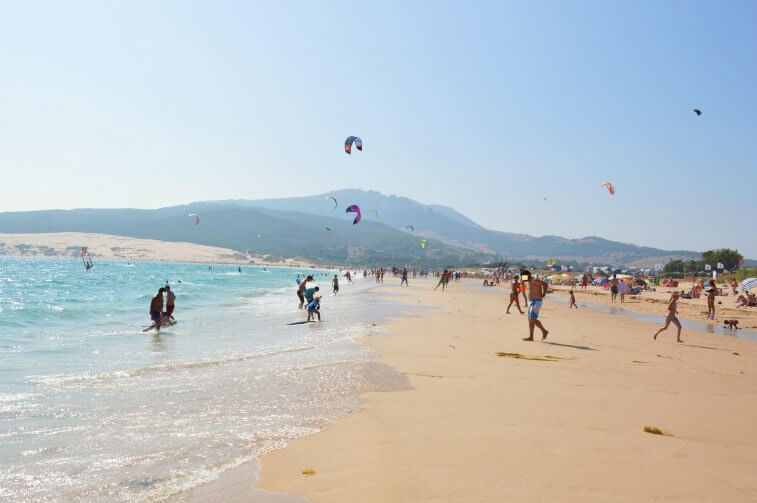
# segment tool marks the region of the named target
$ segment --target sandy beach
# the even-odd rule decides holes
[[[94,233],[65,232],[61,233],[0,234],[0,256],[24,257],[71,258],[81,258],[81,247],[86,246],[91,257],[95,260],[113,260],[132,261],[236,264],[243,265],[247,264],[304,267],[310,266],[309,262],[289,259],[277,262],[268,261],[266,256],[246,254],[227,248],[208,246],[185,242],[173,242]]]
[[[451,285],[449,292],[431,291],[432,281],[412,280],[409,290],[387,285],[374,294],[395,296],[410,304],[436,308],[396,320],[385,326],[391,335],[367,338],[362,342],[377,352],[378,358],[408,377],[412,390],[364,394],[363,408],[320,433],[292,441],[285,449],[270,453],[261,460],[260,489],[303,496],[311,501],[630,501],[663,500],[692,501],[754,501],[757,497],[757,435],[753,432],[757,419],[756,342],[725,335],[685,330],[682,344],[676,344],[673,331],[664,332],[656,342],[652,340],[655,324],[585,309],[569,310],[567,303],[546,299],[540,318],[551,333],[545,342],[522,342],[527,333],[525,314],[505,314],[506,296],[503,289],[485,289],[471,282]],[[232,499],[249,502],[252,493],[239,490]],[[657,314],[663,319],[664,303],[649,303]],[[661,429],[662,435],[644,432],[647,426]]]

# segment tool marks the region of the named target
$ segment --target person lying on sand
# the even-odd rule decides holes
[[[680,336],[681,334],[681,326],[680,321],[676,318],[677,310],[677,303],[679,296],[678,292],[674,292],[672,295],[668,305],[668,314],[664,326],[662,327],[654,334],[653,339],[656,340],[658,335],[663,331],[667,330],[667,329],[672,322],[677,328],[677,342],[683,342]]]

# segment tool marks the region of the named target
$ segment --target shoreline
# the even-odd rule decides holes
[[[311,501],[413,501],[438,499],[501,500],[584,499],[626,501],[661,498],[752,500],[757,494],[757,485],[750,475],[757,466],[753,453],[757,444],[750,430],[757,416],[757,406],[747,398],[757,393],[753,377],[757,354],[756,342],[684,330],[684,344],[676,345],[670,332],[662,334],[659,341],[651,341],[654,324],[585,310],[569,310],[563,303],[546,301],[542,317],[551,334],[545,343],[521,342],[526,326],[524,315],[504,315],[505,297],[477,290],[471,281],[451,285],[450,292],[431,292],[432,281],[415,280],[409,290],[387,285],[378,290],[384,295],[411,294],[403,301],[441,309],[418,316],[395,319],[387,324],[388,335],[360,340],[378,354],[377,359],[407,376],[412,387],[410,391],[366,393],[359,409],[323,431],[291,441],[284,449],[265,454],[260,460],[261,476],[255,489],[301,495]],[[672,436],[649,435],[642,430],[647,425],[658,426]],[[496,353],[519,354],[521,358],[499,357]],[[310,468],[316,472],[310,477],[301,473]]]

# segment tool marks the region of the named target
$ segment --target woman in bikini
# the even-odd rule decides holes
[[[708,316],[710,320],[714,320],[715,312],[715,297],[717,294],[717,289],[715,279],[710,280],[710,286],[707,291],[708,295],[707,299],[708,309]]]
[[[510,302],[508,305],[506,313],[509,314],[509,310],[514,302],[520,313],[523,314],[519,302],[520,287],[519,280],[518,276],[514,276],[511,286]]]
[[[681,338],[681,330],[682,328],[680,322],[676,317],[677,311],[677,303],[679,296],[678,292],[674,292],[669,302],[668,309],[669,313],[668,314],[664,326],[661,328],[654,334],[653,339],[656,340],[658,335],[669,327],[670,323],[673,323],[677,328],[677,342],[683,342]]]

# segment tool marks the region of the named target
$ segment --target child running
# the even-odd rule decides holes
[[[573,288],[571,288],[571,290],[569,292],[570,297],[570,301],[569,308],[575,307],[577,310],[577,305],[575,300]]]
[[[656,340],[658,335],[663,331],[665,331],[669,326],[671,322],[677,327],[677,342],[683,342],[680,336],[681,334],[681,325],[679,321],[676,316],[677,312],[677,303],[679,296],[678,292],[674,292],[672,295],[668,305],[668,314],[664,326],[661,328],[654,334],[653,339]]]

